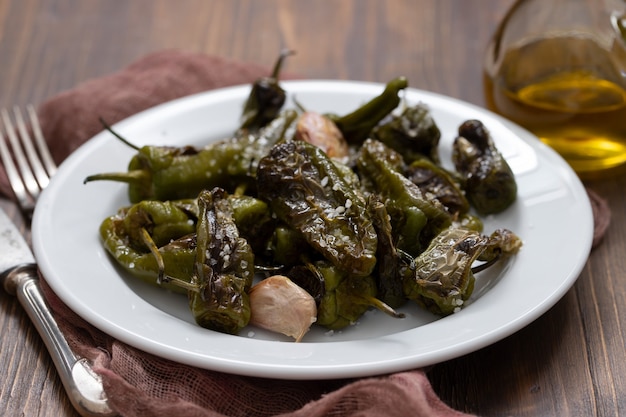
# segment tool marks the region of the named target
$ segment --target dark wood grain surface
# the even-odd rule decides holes
[[[485,47],[494,29],[513,0],[314,0],[174,0],[0,0],[0,106],[41,102],[88,79],[114,72],[147,53],[167,48],[204,52],[271,66],[280,47],[296,49],[299,54],[288,62],[288,71],[310,78],[351,79],[384,82],[398,75],[406,75],[414,87],[441,93],[483,106],[481,71]],[[461,411],[487,416],[626,416],[626,239],[626,176],[585,182],[608,201],[614,217],[603,244],[593,251],[578,281],[560,302],[540,318],[516,334],[474,353],[435,366],[428,372],[436,393],[449,405]],[[33,327],[15,299],[0,290],[0,416],[75,416],[45,349]],[[27,232],[11,200],[0,199],[0,203]],[[554,239],[576,239],[576,230],[569,236],[553,236]]]

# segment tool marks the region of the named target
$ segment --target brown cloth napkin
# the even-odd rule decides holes
[[[145,353],[118,341],[88,324],[62,303],[43,281],[44,292],[60,325],[75,352],[95,362],[95,371],[102,376],[110,406],[122,416],[174,416],[178,417],[271,416],[295,417],[306,416],[347,417],[414,416],[444,417],[467,416],[448,407],[435,395],[424,370],[419,369],[390,375],[357,380],[289,381],[238,376],[200,369],[180,364]],[[253,82],[257,77],[268,75],[270,70],[263,66],[199,54],[168,50],[151,54],[112,75],[88,81],[43,103],[38,110],[44,134],[51,145],[55,159],[58,163],[82,143],[100,131],[99,116],[112,123],[157,104],[183,96],[219,87]],[[4,178],[0,176],[0,192],[11,195]]]

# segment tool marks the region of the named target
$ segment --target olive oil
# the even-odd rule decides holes
[[[505,55],[497,73],[485,73],[485,92],[488,107],[498,113],[528,129],[563,156],[579,174],[601,171],[619,166],[626,162],[626,92],[621,72],[613,69],[610,53],[589,40],[568,38],[553,38],[540,40],[509,52]]]

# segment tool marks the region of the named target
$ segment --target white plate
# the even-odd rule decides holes
[[[33,223],[34,250],[41,270],[52,288],[69,307],[95,326],[122,341],[156,355],[199,367],[237,374],[290,379],[314,379],[368,376],[425,366],[466,354],[500,340],[533,321],[557,302],[573,284],[583,267],[590,251],[593,229],[592,212],[586,192],[574,173],[558,155],[526,131],[483,109],[457,100],[409,88],[405,97],[410,103],[421,102],[428,104],[442,133],[441,158],[449,162],[451,144],[459,124],[468,119],[480,119],[488,128],[516,175],[519,191],[517,202],[504,213],[486,218],[485,233],[499,227],[508,227],[523,238],[524,246],[520,253],[504,265],[478,274],[476,290],[469,304],[459,313],[439,319],[412,305],[403,308],[408,318],[394,319],[377,312],[369,312],[352,327],[332,333],[316,327],[300,344],[256,329],[244,329],[239,336],[222,334],[198,327],[188,312],[186,298],[146,285],[120,273],[100,243],[98,229],[100,222],[128,203],[125,185],[111,182],[82,183],[85,177],[95,173],[125,170],[133,151],[105,132],[99,134],[71,155],[62,165],[38,204]],[[249,85],[199,94],[161,105],[131,117],[116,125],[116,130],[135,144],[199,145],[229,136],[235,129]],[[310,110],[346,114],[383,90],[380,84],[333,81],[298,81],[282,83],[289,95]]]

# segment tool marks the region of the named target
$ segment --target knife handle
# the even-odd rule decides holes
[[[43,296],[38,277],[36,265],[28,264],[15,269],[5,277],[4,286],[8,292],[16,295],[44,342],[55,365],[67,393],[73,405],[82,416],[89,417],[115,416],[116,414],[109,407],[100,376],[94,372],[89,362],[84,358],[79,358],[74,354],[58,326]]]

